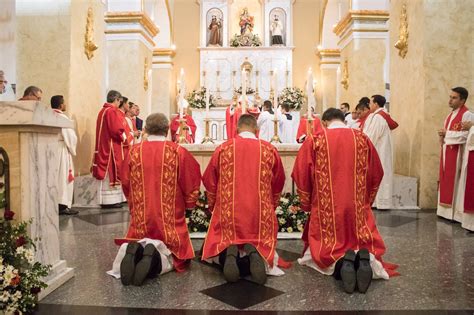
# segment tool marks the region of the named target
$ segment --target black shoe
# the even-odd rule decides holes
[[[258,284],[262,285],[266,283],[267,277],[265,266],[265,262],[254,246],[248,244],[244,244],[244,249],[248,255],[250,260],[250,272],[252,281]]]
[[[341,269],[341,276],[345,292],[349,293],[353,293],[355,289],[356,283],[356,273],[354,264],[356,257],[356,255],[354,251],[350,249],[351,250],[347,250],[344,256]]]
[[[67,208],[59,210],[59,215],[77,215],[79,212],[77,210],[69,209],[71,208]]]
[[[229,282],[236,282],[239,280],[240,272],[237,263],[237,258],[239,253],[238,248],[236,245],[231,245],[227,248],[226,252],[226,256],[224,264],[223,271],[225,279]]]
[[[102,204],[100,205],[102,209],[108,209],[119,208],[123,208],[123,207],[122,203],[117,203],[115,204]]]
[[[146,278],[152,278],[157,276],[161,272],[162,268],[161,257],[155,246],[152,244],[147,244],[143,251],[143,256],[136,266],[134,275],[133,280],[133,285],[138,286],[142,285]]]
[[[142,259],[143,252],[143,248],[138,242],[132,242],[127,245],[126,254],[122,260],[120,267],[120,271],[121,281],[123,285],[130,285],[134,276],[136,264]]]
[[[357,274],[357,287],[359,292],[364,293],[367,291],[372,281],[373,273],[372,269],[370,265],[370,255],[367,249],[363,248],[358,251],[357,256],[358,263]]]

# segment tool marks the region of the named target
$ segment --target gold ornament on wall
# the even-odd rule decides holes
[[[396,41],[395,46],[399,51],[399,56],[403,57],[404,59],[408,51],[408,38],[409,34],[408,29],[408,22],[407,15],[406,4],[403,4],[402,9],[400,20],[399,34],[399,38],[397,42]]]
[[[148,62],[148,58],[145,57],[144,66],[144,73],[143,82],[144,90],[147,91],[149,86],[148,71],[148,66],[149,68]]]
[[[349,86],[349,79],[348,66],[348,62],[349,61],[345,60],[342,74],[342,79],[340,82],[343,87],[347,90]]]
[[[92,7],[89,7],[87,17],[86,27],[85,40],[84,46],[86,55],[89,60],[94,56],[94,51],[98,49],[98,46],[94,43],[93,36],[94,31],[93,26],[93,12]]]

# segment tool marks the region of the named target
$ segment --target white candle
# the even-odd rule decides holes
[[[210,95],[209,90],[206,86],[205,99],[206,97],[206,117],[207,119],[209,115],[210,99]]]
[[[308,70],[306,86],[306,91],[308,99],[307,110],[307,118],[309,119],[311,116],[311,107],[313,104],[314,99],[313,90],[313,80],[312,69],[311,66]]]
[[[242,113],[245,114],[246,112],[246,92],[247,88],[246,75],[245,69],[242,69],[241,77],[242,99]]]
[[[273,73],[273,77],[274,95],[274,112],[275,116],[277,114],[278,104],[278,86],[277,75],[277,71],[278,70],[274,69]]]

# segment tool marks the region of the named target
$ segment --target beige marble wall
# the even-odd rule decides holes
[[[50,1],[41,4],[42,8],[36,7],[40,5],[20,0],[17,5],[17,96],[21,97],[26,87],[33,85],[40,87],[43,91],[43,98],[47,104],[51,96],[57,94],[63,94],[67,99],[69,96],[69,76],[71,45],[70,3],[66,1]]]
[[[73,0],[71,3],[71,15],[70,19],[71,23],[71,40],[69,78],[69,85],[67,103],[67,114],[75,121],[78,138],[77,155],[74,159],[76,175],[88,173],[90,170],[94,147],[95,137],[96,117],[105,99],[105,37],[104,32],[105,24],[103,18],[105,7],[100,1],[96,1],[88,2],[80,0]],[[94,53],[94,57],[89,60],[84,52],[84,38],[86,26],[87,12],[90,4],[94,14],[94,41],[99,47]]]
[[[340,90],[341,92],[340,102],[348,102],[352,107],[357,104],[358,100],[364,96],[370,96],[376,94],[384,95],[384,81],[383,72],[385,56],[385,41],[382,39],[355,39],[341,50],[341,80],[345,61],[348,60],[349,86],[347,90],[341,86]]]
[[[173,76],[173,68],[154,68],[152,72],[152,80],[153,84],[152,89],[152,99],[151,112],[160,112],[164,114],[169,118],[175,109],[172,103],[172,100],[174,95],[175,87],[171,84]]]
[[[322,89],[324,94],[322,102],[319,102],[317,106],[317,112],[323,112],[323,102],[326,101],[326,108],[339,106],[336,104],[337,96],[336,98],[337,92],[337,69],[331,69],[321,69],[321,77],[322,83],[318,86],[322,87]],[[352,105],[351,108],[352,110]]]
[[[445,117],[449,114],[448,99],[451,87],[463,86],[472,92],[474,88],[473,74],[474,74],[472,29],[471,14],[474,10],[474,3],[468,0],[452,1],[419,0],[407,2],[409,29],[409,50],[405,59],[400,58],[396,49],[391,47],[391,77],[392,113],[400,123],[399,131],[394,135],[395,172],[419,178],[419,194],[420,206],[424,208],[432,208],[436,206],[439,157],[439,147],[436,131],[441,128]],[[401,2],[391,1],[391,46],[397,41]],[[473,108],[468,100],[467,106]]]

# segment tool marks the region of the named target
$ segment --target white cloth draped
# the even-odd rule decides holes
[[[391,131],[386,121],[378,112],[383,111],[387,111],[383,108],[379,108],[368,116],[364,126],[363,132],[369,137],[375,147],[380,159],[384,171],[384,175],[377,194],[374,206],[380,209],[392,209],[393,172]]]
[[[282,143],[296,143],[296,136],[294,136],[294,120],[289,120],[285,114],[283,114],[279,111],[277,111],[278,118],[279,122],[279,129],[278,131],[280,139]]]
[[[74,175],[74,169],[72,157],[76,155],[77,137],[75,131],[71,128],[62,128],[59,140],[59,159],[58,190],[58,203],[66,206],[70,208],[72,204],[74,181],[70,181],[69,177]],[[71,120],[63,113],[55,112],[59,115],[69,120]]]
[[[272,138],[274,135],[274,115],[267,111],[262,111],[259,116],[257,122],[257,123],[259,130],[259,138],[266,141],[270,142]]]
[[[437,215],[450,220],[454,220],[458,222],[462,222],[464,213],[464,209],[463,205],[465,185],[462,185],[461,176],[461,169],[464,164],[463,157],[465,154],[465,146],[469,131],[448,131],[446,133],[442,150],[442,154],[445,155],[446,147],[448,145],[460,144],[456,166],[456,175],[454,184],[453,199],[453,205],[449,207],[442,205],[438,202],[437,211]],[[474,113],[468,111],[463,114],[461,121],[463,122],[470,121],[474,122]],[[449,129],[453,120],[459,114],[459,109],[457,109],[452,112],[451,119],[447,125]],[[449,115],[448,115],[443,126],[445,126]],[[462,194],[462,203],[460,200]],[[463,180],[465,184],[465,176]]]

